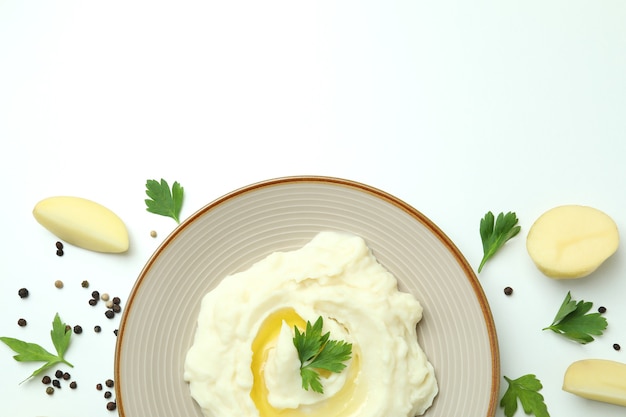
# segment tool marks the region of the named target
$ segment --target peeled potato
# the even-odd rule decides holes
[[[538,269],[550,278],[565,279],[580,278],[588,275],[598,268],[606,259],[616,252],[619,242],[619,236],[617,226],[611,218],[601,211],[591,207],[576,205],[566,205],[554,208],[541,215],[532,226],[529,231],[526,244],[528,253]]]
[[[129,239],[127,230],[121,219],[109,209],[93,201],[82,198],[61,196],[48,198],[41,201],[34,206],[33,215],[37,221],[60,239],[66,242],[82,248],[98,252],[113,253],[119,253],[127,251],[129,246]]]
[[[588,399],[624,406],[626,406],[626,364],[609,360],[599,359],[587,359],[578,361],[572,363],[565,372],[562,390]]]

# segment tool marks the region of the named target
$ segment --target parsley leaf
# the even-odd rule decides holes
[[[44,365],[37,369],[27,378],[24,381],[43,372],[56,364],[63,363],[73,368],[72,364],[65,360],[64,356],[69,346],[71,335],[71,330],[66,330],[66,326],[61,320],[57,312],[52,323],[51,338],[56,350],[57,354],[55,355],[49,352],[38,344],[26,342],[14,338],[6,337],[0,337],[0,341],[4,342],[7,346],[18,354],[12,357],[19,362],[44,362]]]
[[[551,325],[542,330],[552,330],[552,331],[578,343],[584,344],[594,341],[593,335],[602,335],[608,324],[606,319],[599,313],[593,313],[587,314],[594,304],[583,300],[577,302],[571,299],[571,295],[569,290]]]
[[[151,198],[144,200],[147,207],[147,211],[156,214],[173,218],[177,223],[181,223],[179,218],[183,202],[184,192],[184,188],[177,182],[173,183],[171,190],[168,183],[163,178],[161,181],[151,180],[147,180],[146,185],[146,195]]]
[[[484,255],[479,266],[478,271],[480,273],[486,262],[490,258],[509,240],[515,236],[520,232],[521,227],[517,226],[518,220],[514,212],[500,213],[494,223],[494,214],[490,211],[480,220],[480,234],[482,242]]]
[[[295,335],[293,339],[294,346],[296,347],[301,364],[300,368],[300,372],[302,380],[302,387],[308,391],[309,387],[314,391],[319,393],[323,393],[323,387],[320,381],[319,369],[337,373],[341,372],[346,366],[343,362],[347,361],[351,357],[352,349],[352,344],[343,341],[329,340],[330,336],[329,332],[322,334],[323,322],[323,318],[320,316],[313,325],[307,320],[305,332],[300,332],[298,328],[294,326]]]
[[[532,414],[538,417],[550,417],[543,397],[539,392],[543,387],[540,381],[532,374],[528,374],[514,380],[504,376],[509,385],[500,402],[500,407],[504,409],[504,413],[506,417],[511,417],[516,413],[518,405],[518,400],[522,405],[524,412],[529,415]]]

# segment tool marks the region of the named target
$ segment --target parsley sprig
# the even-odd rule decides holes
[[[551,330],[569,339],[577,342],[581,344],[585,344],[594,341],[593,335],[602,335],[608,324],[606,319],[599,313],[591,313],[587,314],[592,307],[594,303],[582,300],[578,301],[572,300],[569,290],[551,325],[542,330]]]
[[[330,340],[330,331],[322,335],[323,318],[320,316],[313,325],[307,320],[305,332],[300,332],[298,328],[294,326],[295,335],[293,339],[301,363],[300,370],[302,381],[302,387],[308,391],[309,387],[314,391],[319,393],[323,393],[323,387],[320,380],[319,370],[324,370],[336,373],[341,372],[346,366],[343,362],[347,361],[351,357],[352,349],[352,344],[344,341]]]
[[[52,354],[38,344],[26,342],[10,337],[0,337],[0,340],[3,342],[16,353],[13,357],[17,362],[44,362],[44,365],[37,369],[28,377],[23,382],[39,374],[60,362],[72,367],[74,366],[66,360],[64,356],[69,346],[72,333],[61,320],[57,312],[52,323],[51,338],[57,354]]]
[[[495,220],[493,213],[489,210],[480,221],[480,234],[482,242],[484,255],[478,268],[478,272],[480,273],[486,262],[509,240],[515,236],[520,232],[521,227],[517,226],[518,220],[514,212],[509,212],[505,214],[501,212]]]
[[[147,180],[146,185],[146,195],[151,198],[144,200],[147,207],[147,211],[156,214],[172,218],[178,223],[180,223],[180,214],[183,202],[184,192],[184,188],[177,182],[173,183],[171,191],[168,182],[161,178],[161,181],[153,180]]]
[[[504,408],[504,413],[506,417],[511,417],[516,413],[518,406],[518,400],[522,405],[524,412],[528,415],[532,414],[538,417],[550,417],[543,397],[539,392],[543,387],[540,381],[532,374],[528,374],[515,379],[511,379],[506,376],[503,377],[508,383],[508,387],[500,402],[500,407]]]

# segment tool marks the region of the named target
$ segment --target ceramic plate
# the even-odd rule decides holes
[[[494,417],[499,389],[499,359],[496,333],[490,309],[481,287],[471,267],[453,243],[435,224],[414,208],[388,193],[366,185],[343,179],[323,177],[287,177],[256,183],[232,192],[205,206],[187,219],[167,237],[148,261],[134,285],[123,315],[116,349],[115,372],[117,405],[120,417],[203,417],[200,409],[191,397],[183,376],[184,357],[193,340],[201,298],[225,276],[248,268],[255,262],[275,251],[293,250],[301,247],[322,230],[344,231],[363,237],[379,261],[398,278],[400,290],[412,292],[425,308],[423,318],[418,327],[418,340],[435,368],[440,390],[435,402],[425,415],[431,417],[470,416],[475,417]]]

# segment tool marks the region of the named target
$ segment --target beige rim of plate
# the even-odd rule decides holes
[[[418,340],[435,368],[440,391],[433,405],[424,415],[431,417],[470,416],[495,416],[499,386],[500,364],[495,326],[487,300],[472,268],[454,244],[436,225],[417,210],[395,197],[373,187],[345,179],[313,176],[299,176],[274,179],[250,185],[232,192],[205,206],[187,219],[167,237],[147,262],[133,287],[121,321],[115,356],[116,399],[120,417],[202,417],[201,410],[193,400],[182,377],[184,358],[192,343],[201,298],[225,276],[245,269],[272,252],[297,249],[323,229],[349,232],[363,237],[379,261],[397,277],[400,289],[414,294],[424,307],[424,316],[418,327]]]

